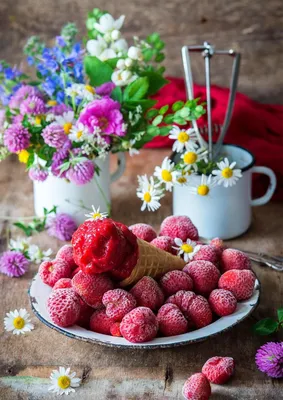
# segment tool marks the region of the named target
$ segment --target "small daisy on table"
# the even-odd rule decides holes
[[[219,169],[218,170],[214,170],[213,169],[212,174],[216,176],[215,178],[216,182],[220,185],[223,184],[227,189],[227,187],[235,185],[239,178],[243,176],[240,169],[234,169],[235,165],[236,167],[236,162],[232,162],[230,165],[228,158],[225,158],[224,161],[220,161],[217,165]]]
[[[163,161],[161,167],[157,166],[155,169],[154,175],[159,181],[164,183],[165,185],[166,190],[171,191],[172,191],[173,186],[177,179],[180,174],[178,171],[174,171],[174,168],[175,164],[166,157]]]
[[[209,195],[211,190],[216,184],[215,180],[213,179],[212,175],[207,176],[203,174],[202,175],[200,185],[195,186],[191,188],[191,192],[197,195],[203,196],[207,196]]]
[[[188,239],[184,242],[179,238],[175,238],[174,241],[177,247],[173,246],[172,246],[174,249],[178,251],[178,256],[183,256],[185,262],[187,262],[192,259],[195,254],[197,253],[201,246],[199,245],[195,242],[189,239]]]
[[[81,378],[76,378],[76,372],[70,373],[70,368],[65,369],[64,367],[59,367],[59,370],[53,370],[50,376],[50,379],[52,384],[49,389],[49,391],[51,391],[56,394],[61,395],[65,394],[67,395],[70,393],[75,392],[75,388],[79,387],[81,382]]]
[[[15,334],[18,335],[27,333],[34,329],[34,325],[31,322],[29,318],[30,316],[26,309],[22,309],[18,310],[17,309],[15,310],[10,312],[6,314],[6,318],[5,316],[4,321],[5,330],[9,332],[12,331],[14,335]]]
[[[199,149],[194,151],[189,151],[183,154],[181,157],[185,165],[189,165],[192,168],[197,172],[198,168],[196,163],[202,160],[205,160],[203,161],[207,162],[207,155],[208,151],[203,149]]]
[[[181,129],[177,126],[174,126],[172,130],[170,132],[169,138],[175,140],[174,144],[173,145],[172,150],[177,152],[180,153],[184,151],[194,150],[198,148],[198,144],[196,142],[197,138],[195,132],[193,128],[190,128],[186,130],[185,129]]]
[[[108,214],[104,212],[100,212],[100,207],[99,207],[96,209],[93,205],[92,208],[92,212],[84,215],[88,218],[87,221],[96,220],[102,220],[108,217]]]
[[[143,211],[147,208],[149,211],[153,211],[157,210],[160,206],[160,200],[164,195],[158,184],[155,183],[153,177],[152,178],[151,176],[149,181],[148,178],[145,174],[144,176],[138,176],[139,187],[138,187],[137,191],[137,195],[143,202],[141,209],[141,211]]]

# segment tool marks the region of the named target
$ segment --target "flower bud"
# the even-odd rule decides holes
[[[114,40],[114,41],[119,39],[121,36],[121,34],[119,30],[116,29],[112,31],[111,36],[112,40]]]
[[[119,59],[121,60],[118,60],[116,67],[119,69],[124,69],[125,65],[125,60],[123,59]]]
[[[137,48],[139,47],[131,46],[128,51],[128,57],[134,60],[142,60],[143,57],[141,49]]]
[[[127,58],[124,63],[125,63],[125,66],[129,68],[130,67],[133,65],[133,60],[131,58]]]

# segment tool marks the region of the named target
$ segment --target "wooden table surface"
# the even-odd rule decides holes
[[[210,357],[218,355],[235,357],[236,365],[236,374],[227,385],[219,386],[213,385],[213,400],[231,399],[250,400],[283,399],[283,387],[279,380],[273,380],[258,371],[254,362],[254,355],[259,346],[269,340],[283,339],[279,335],[268,338],[255,336],[251,329],[257,319],[275,315],[276,308],[283,306],[283,274],[257,265],[253,266],[262,284],[261,303],[252,316],[231,330],[201,343],[171,349],[149,350],[130,350],[110,348],[70,339],[46,327],[32,314],[32,320],[36,327],[31,333],[18,337],[3,330],[3,320],[5,313],[16,308],[25,307],[31,312],[27,292],[30,281],[38,268],[34,264],[23,278],[13,279],[1,275],[0,280],[1,305],[0,310],[0,400],[20,400],[54,399],[58,396],[48,393],[49,377],[52,369],[62,366],[70,366],[83,380],[83,385],[67,398],[86,400],[132,400],[137,399],[161,400],[182,399],[182,386],[187,377],[195,372],[199,372],[204,362]],[[113,218],[128,224],[139,222],[148,222],[158,228],[163,218],[171,213],[171,199],[169,195],[165,200],[162,208],[156,213],[140,213],[140,201],[135,197],[136,173],[151,173],[154,165],[162,160],[166,152],[145,150],[140,155],[128,160],[126,172],[112,187]],[[278,203],[271,203],[254,209],[253,227],[243,236],[228,243],[232,246],[257,251],[264,251],[275,254],[282,254],[283,224],[283,206]],[[2,163],[0,173],[1,201],[1,216],[32,216],[33,208],[32,185],[22,167],[12,158]],[[63,244],[42,234],[34,238],[34,242],[44,247],[51,247],[55,250]],[[0,228],[2,232],[1,243],[3,250],[5,243],[5,224],[2,219]]]

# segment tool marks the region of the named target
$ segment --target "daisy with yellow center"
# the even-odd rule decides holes
[[[197,138],[194,129],[191,128],[186,130],[185,129],[181,129],[177,126],[173,126],[172,130],[170,132],[169,138],[175,140],[174,144],[173,145],[172,150],[177,152],[180,153],[186,150],[186,151],[193,150],[193,151],[198,148],[198,146],[196,142]]]
[[[180,173],[176,181],[177,184],[183,186],[185,186],[189,184],[191,179],[190,178],[194,175],[195,175],[190,166],[185,166],[180,172]]]
[[[88,128],[81,123],[77,123],[76,125],[73,125],[70,131],[69,138],[72,142],[81,142],[85,140],[90,133],[89,134]]]
[[[98,220],[102,220],[108,217],[108,214],[104,212],[100,212],[100,207],[99,207],[96,209],[93,205],[92,208],[92,212],[84,215],[88,218],[87,221]]]
[[[64,131],[67,135],[69,135],[73,126],[75,123],[74,115],[74,111],[66,111],[68,112],[64,112],[63,115],[60,115],[55,117],[55,121],[61,126],[63,127]]]
[[[180,172],[174,170],[175,164],[166,157],[163,161],[161,167],[157,166],[155,169],[154,176],[156,176],[159,181],[165,184],[165,186],[166,190],[171,191],[173,186],[180,174]]]
[[[197,243],[188,239],[184,242],[179,238],[175,238],[174,241],[176,245],[176,247],[173,246],[174,249],[178,251],[178,255],[181,256],[183,256],[184,261],[187,262],[193,258],[196,253],[197,253],[201,246],[199,245],[197,245]]]
[[[216,164],[219,169],[211,171],[214,176],[215,174],[215,180],[219,185],[223,184],[227,189],[227,187],[235,185],[239,178],[242,177],[242,173],[240,169],[234,169],[235,165],[236,167],[236,162],[232,162],[230,165],[228,158],[223,159],[225,160]]]
[[[208,151],[207,150],[199,149],[198,150],[190,151],[185,152],[181,157],[185,165],[189,166],[195,170],[196,172],[197,170],[197,163],[202,160],[205,160],[203,161],[207,162],[207,155]]]
[[[56,105],[57,105],[57,101],[55,100],[49,100],[47,103],[48,106],[52,107]]]
[[[20,162],[26,164],[29,158],[29,154],[27,150],[23,149],[25,150],[21,150],[18,154],[18,158]]]
[[[153,211],[157,210],[160,206],[160,199],[164,196],[163,192],[159,187],[159,185],[155,183],[153,177],[150,177],[150,179],[145,175],[143,176],[138,176],[139,188],[138,186],[137,193],[137,197],[139,197],[143,202],[141,209],[141,211],[148,209],[149,211]]]
[[[81,382],[81,378],[76,378],[76,372],[70,373],[70,368],[65,369],[64,367],[59,367],[59,370],[53,370],[50,376],[51,384],[51,385],[48,390],[59,395],[63,395],[64,394],[68,395],[70,393],[75,392],[75,388],[79,387]]]
[[[195,186],[191,187],[191,192],[197,195],[202,196],[207,196],[210,194],[211,190],[216,184],[215,180],[213,179],[212,175],[207,176],[203,174],[201,178],[201,180],[200,184]]]
[[[29,318],[30,316],[26,309],[22,309],[18,310],[15,310],[8,313],[7,313],[5,319],[4,317],[4,322],[5,330],[9,332],[12,331],[14,335],[15,334],[18,335],[27,333],[34,329],[34,325],[31,322]]]

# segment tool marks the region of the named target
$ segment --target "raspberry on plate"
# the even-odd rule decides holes
[[[148,242],[150,242],[157,237],[157,235],[154,229],[151,225],[143,223],[139,223],[129,226],[129,228],[135,236]]]
[[[132,294],[122,289],[116,289],[110,290],[103,294],[102,302],[106,309],[106,315],[114,321],[120,322],[126,314],[136,307],[136,300]]]
[[[53,290],[67,288],[72,288],[72,280],[69,278],[62,278],[58,280],[53,287]]]
[[[157,315],[157,319],[159,324],[159,329],[162,335],[167,336],[173,336],[183,334],[188,331],[188,322],[184,316],[181,311],[176,305],[167,303],[163,305],[159,310]]]
[[[222,275],[219,280],[218,285],[219,288],[228,290],[232,292],[238,301],[248,299],[252,296],[254,288],[255,280],[256,278],[254,274],[251,270],[229,270]]]
[[[94,308],[100,308],[102,305],[102,298],[105,292],[109,290],[113,289],[113,283],[107,275],[103,274],[90,275],[83,272],[84,271],[79,271],[72,279],[72,285],[74,289],[82,298],[88,305]]]
[[[68,327],[76,324],[80,314],[81,308],[80,298],[74,290],[70,288],[62,289],[53,290],[50,295],[47,301],[47,309],[51,319],[54,323],[61,327]]]
[[[179,237],[184,243],[188,238],[194,241],[198,241],[198,230],[192,222],[190,218],[186,216],[170,216],[165,218],[161,225],[160,232],[160,236],[168,236],[174,239]]]
[[[113,336],[118,337],[122,337],[122,335],[120,329],[120,322],[116,322],[112,324],[110,328],[110,334]]]
[[[141,280],[138,281],[135,285],[129,292],[135,297],[138,306],[148,307],[154,311],[160,308],[164,301],[164,295],[161,289],[156,281],[152,278],[148,276],[144,276]]]
[[[153,246],[170,253],[174,255],[178,254],[177,253],[176,249],[173,248],[175,245],[174,239],[168,236],[158,236],[158,237],[154,239],[150,242]]]
[[[223,289],[216,289],[211,292],[211,293],[208,300],[211,308],[214,313],[220,317],[225,316],[232,314],[236,310],[237,304],[237,300],[233,294],[233,293],[227,290]]]
[[[193,261],[187,264],[183,269],[183,271],[189,274],[193,281],[194,289],[195,292],[204,296],[208,296],[213,289],[217,288],[219,277],[220,279],[220,273],[215,265],[208,261],[199,260],[197,261]]]
[[[193,288],[193,282],[190,276],[185,272],[177,270],[167,272],[160,280],[159,283],[166,296],[169,296],[174,294],[180,290],[192,290]]]
[[[111,327],[115,321],[114,321],[109,317],[106,314],[105,309],[102,309],[94,311],[90,319],[90,329],[91,331],[107,335],[110,335],[110,331]]]
[[[41,278],[44,283],[49,285],[49,286],[53,287],[58,280],[62,278],[70,278],[72,271],[72,270],[69,264],[68,264],[64,261],[60,259],[56,259],[52,261],[46,261],[42,262],[39,268],[39,274]]]
[[[221,265],[223,272],[234,269],[242,270],[245,269],[251,269],[251,262],[248,256],[244,253],[238,250],[228,248],[223,251],[221,257]]]
[[[229,357],[216,357],[211,358],[207,360],[202,369],[202,372],[206,377],[209,381],[215,384],[224,384],[234,373],[235,367],[235,363],[233,358]]]
[[[78,267],[77,266],[73,258],[73,249],[72,245],[68,244],[67,244],[63,246],[62,246],[57,253],[56,258],[56,259],[60,259],[64,260],[67,264],[69,264],[72,270],[74,270]]]
[[[213,246],[209,245],[201,245],[200,249],[199,249],[193,257],[192,261],[201,260],[208,261],[214,264],[216,266],[219,260],[219,255],[217,251]]]
[[[207,400],[210,398],[211,394],[211,387],[209,382],[205,375],[202,373],[196,373],[187,379],[183,387],[183,392],[182,390],[183,395],[186,400]]]
[[[193,322],[195,326],[199,329],[208,325],[212,322],[212,313],[208,302],[204,297],[200,295],[196,295],[192,300],[189,306],[188,313],[188,314],[190,318]]]
[[[120,330],[123,337],[130,342],[135,343],[140,343],[149,341],[153,340],[156,336],[158,331],[158,322],[156,317],[153,312],[149,308],[145,307],[137,307],[128,313],[123,319],[120,325]]]

